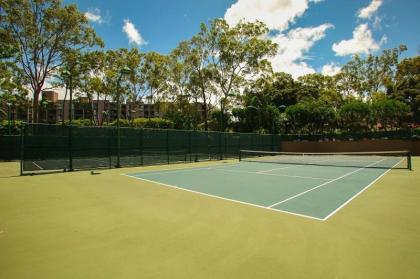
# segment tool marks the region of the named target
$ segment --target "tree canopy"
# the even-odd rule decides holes
[[[233,27],[222,19],[215,19],[206,24],[201,24],[198,32],[189,39],[182,42],[166,55],[154,51],[144,52],[136,48],[128,49],[124,48],[103,50],[104,43],[95,33],[83,13],[74,5],[65,5],[59,0],[0,0],[0,103],[32,107],[33,122],[42,121],[37,117],[41,91],[58,85],[66,88],[66,99],[68,88],[75,89],[74,98],[87,98],[87,105],[93,112],[101,100],[115,100],[120,96],[125,103],[142,102],[159,107],[160,116],[172,123],[174,128],[273,133],[321,133],[333,131],[360,131],[414,127],[420,123],[420,56],[400,58],[407,48],[403,45],[391,49],[386,49],[381,53],[353,57],[335,76],[326,76],[319,73],[308,74],[295,79],[289,74],[272,70],[269,58],[276,54],[278,46],[269,39],[268,29],[263,22],[240,22]],[[91,115],[90,124],[103,125],[97,113]],[[143,120],[127,121],[128,124],[143,123]],[[129,69],[127,75],[121,76],[122,69]]]

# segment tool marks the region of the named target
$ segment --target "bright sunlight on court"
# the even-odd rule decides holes
[[[324,221],[331,217],[340,209],[392,168],[408,168],[410,159],[402,152],[367,153],[323,154],[310,155],[275,152],[253,151],[241,151],[241,162],[207,167],[151,172],[132,173],[127,176],[161,185],[173,187],[201,194],[268,209]]]

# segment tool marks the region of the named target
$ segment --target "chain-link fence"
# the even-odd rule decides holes
[[[210,160],[219,160],[229,158],[238,158],[240,149],[256,150],[277,151],[280,145],[280,136],[275,135],[215,132],[153,129],[120,128],[119,137],[117,127],[83,127],[37,124],[29,124],[24,127],[22,136],[15,138],[14,146],[19,146],[21,161],[21,174],[46,171],[107,168],[123,166],[135,166],[191,162]]]

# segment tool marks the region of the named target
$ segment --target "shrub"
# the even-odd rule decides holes
[[[0,123],[0,134],[4,134],[5,135],[9,134],[9,129],[11,135],[16,135],[20,134],[20,131],[24,124],[24,122],[19,120],[13,121],[10,122],[10,130],[9,127],[9,121],[7,120],[1,120]]]
[[[120,119],[120,126],[123,127],[127,127],[146,128],[152,128],[169,129],[174,127],[174,123],[171,121],[166,119],[158,118],[138,118],[131,120],[132,121],[125,119]],[[116,120],[109,124],[112,126],[117,126],[117,122]]]

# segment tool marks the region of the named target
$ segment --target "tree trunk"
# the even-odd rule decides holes
[[[102,126],[103,124],[103,111],[100,113],[102,114],[101,117],[101,121],[99,121],[99,105],[100,93],[97,93],[97,108],[96,121],[98,125],[98,126]]]
[[[204,119],[205,127],[205,131],[208,131],[208,109],[206,97],[204,89],[202,87],[202,94],[204,109]]]
[[[32,109],[32,123],[38,123],[39,117],[39,98],[41,91],[41,87],[39,87],[34,90],[33,108]]]
[[[67,97],[68,89],[67,84],[65,87],[65,94],[62,106],[61,116],[62,118],[62,124],[63,126],[65,122],[64,118],[65,112],[65,102]]]
[[[94,103],[94,99],[92,94],[88,94],[90,95],[89,100],[91,112],[91,119],[90,119],[93,124],[95,125],[93,126],[97,126],[96,118],[95,116]]]

